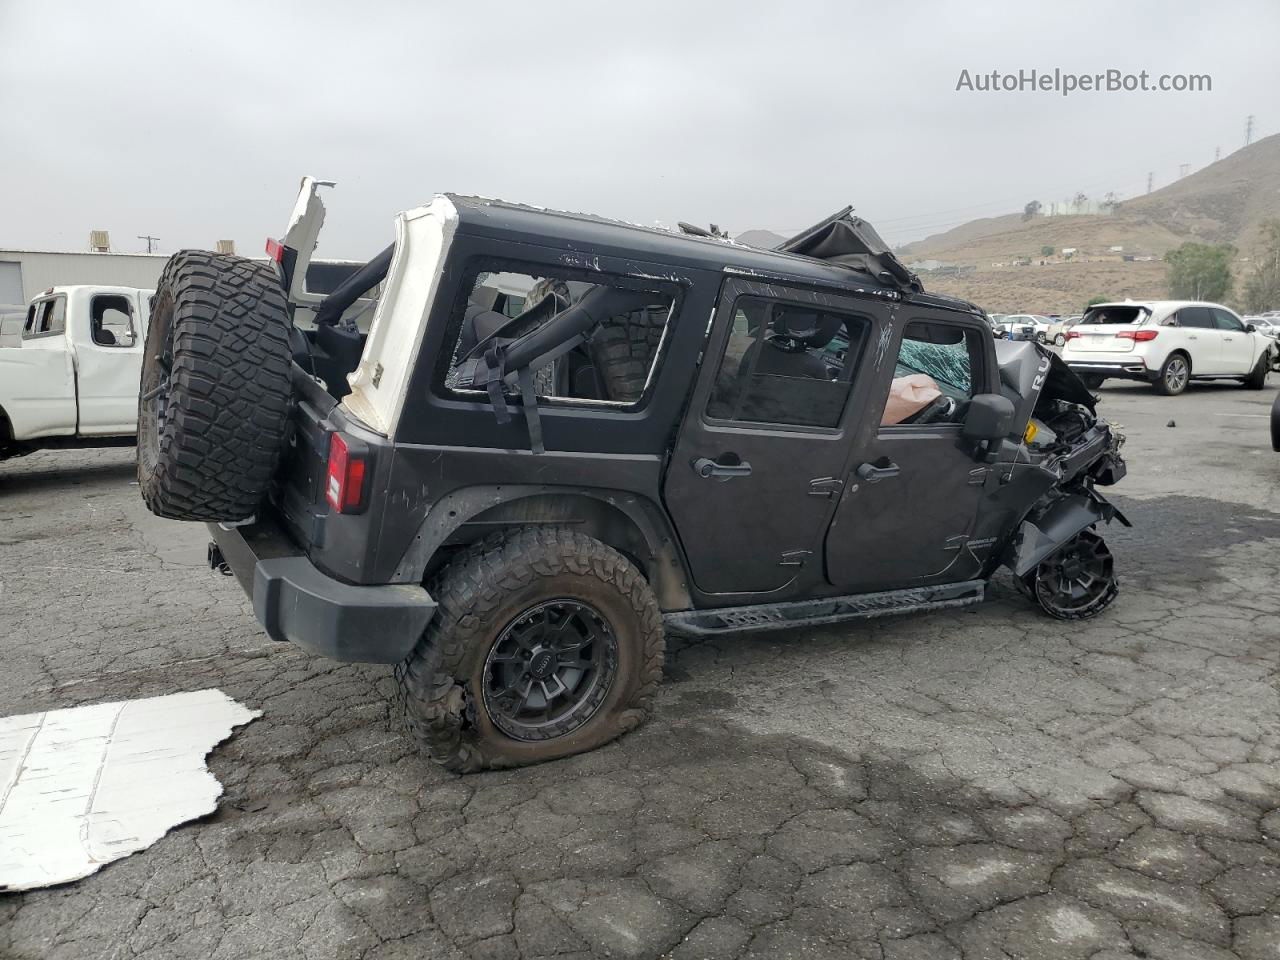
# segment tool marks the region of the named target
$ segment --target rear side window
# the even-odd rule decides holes
[[[500,352],[512,350],[517,343],[538,345],[538,358],[530,366],[535,393],[541,400],[589,402],[637,407],[645,397],[659,364],[676,305],[675,290],[650,290],[627,278],[580,280],[574,275],[535,268],[526,272],[512,269],[475,272],[463,301],[455,307],[458,335],[452,347],[443,385],[449,393],[473,397],[479,392],[471,388],[475,370]],[[561,337],[558,332],[576,325],[585,320],[580,332]],[[505,394],[519,395],[518,385],[505,384]]]
[[[796,426],[837,428],[852,388],[852,381],[871,322],[863,317],[754,297],[740,297],[735,303],[734,320],[706,412],[713,419]]]
[[[66,299],[62,295],[45,300],[37,301],[30,307],[22,335],[24,339],[29,338],[62,333],[65,328]]]
[[[1141,324],[1149,314],[1145,307],[1121,305],[1090,308],[1079,322],[1083,325],[1132,324]]]
[[[1182,308],[1177,313],[1177,322],[1180,327],[1208,329],[1216,328],[1216,324],[1211,309],[1204,307],[1191,306]]]

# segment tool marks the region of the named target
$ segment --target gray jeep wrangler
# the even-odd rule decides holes
[[[321,293],[307,288],[307,269],[324,215],[316,180],[306,179],[285,237],[268,242],[268,263],[191,250],[170,259],[153,302],[140,400],[138,464],[142,496],[157,515],[209,523],[211,565],[240,579],[268,636],[334,659],[392,664],[408,726],[435,760],[460,772],[530,763],[594,748],[643,722],[663,670],[664,638],[815,624],[975,604],[1003,566],[1048,615],[1067,620],[1095,616],[1117,595],[1112,556],[1097,529],[1120,515],[1095,489],[1122,478],[1121,439],[1095,412],[1095,397],[1052,353],[1032,343],[994,341],[980,309],[926,292],[868,225],[844,210],[774,250],[756,249],[683,224],[681,233],[451,194],[397,217],[395,244]]]

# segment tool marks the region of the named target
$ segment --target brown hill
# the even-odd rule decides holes
[[[900,253],[909,261],[928,258],[973,265],[984,265],[1020,257],[1038,257],[1042,246],[1074,247],[1083,254],[1104,254],[1111,246],[1123,246],[1125,253],[1160,256],[1186,240],[1236,244],[1246,256],[1256,243],[1260,222],[1280,215],[1280,133],[1254,143],[1193,174],[1148,195],[1124,201],[1112,216],[1036,217],[1026,221],[1018,214],[976,220],[905,246]]]

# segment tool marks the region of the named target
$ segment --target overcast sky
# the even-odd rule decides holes
[[[363,259],[391,241],[393,215],[442,191],[472,193],[647,222],[716,222],[736,233],[752,227],[794,232],[849,202],[893,243],[914,239],[972,218],[1019,210],[1027,200],[1142,193],[1149,170],[1166,185],[1186,162],[1194,170],[1243,145],[1246,115],[1256,114],[1255,139],[1280,130],[1280,3],[1270,0],[1202,3],[1026,2],[668,3],[319,2],[0,0],[0,247],[84,249],[90,228],[109,229],[116,251],[143,249],[139,234],[157,235],[163,252],[229,237],[250,255],[283,229],[301,174],[335,179],[321,253]],[[1211,93],[957,93],[959,74],[1032,69],[1090,73],[1107,70],[1211,74]]]

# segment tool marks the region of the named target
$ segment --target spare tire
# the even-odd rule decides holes
[[[289,332],[290,324],[284,293],[272,267],[234,256],[189,250],[172,255],[165,267],[152,302],[143,361],[139,405],[137,452],[139,486],[148,508],[160,517],[187,521],[238,521],[253,515],[266,494],[283,452],[291,400]]]

